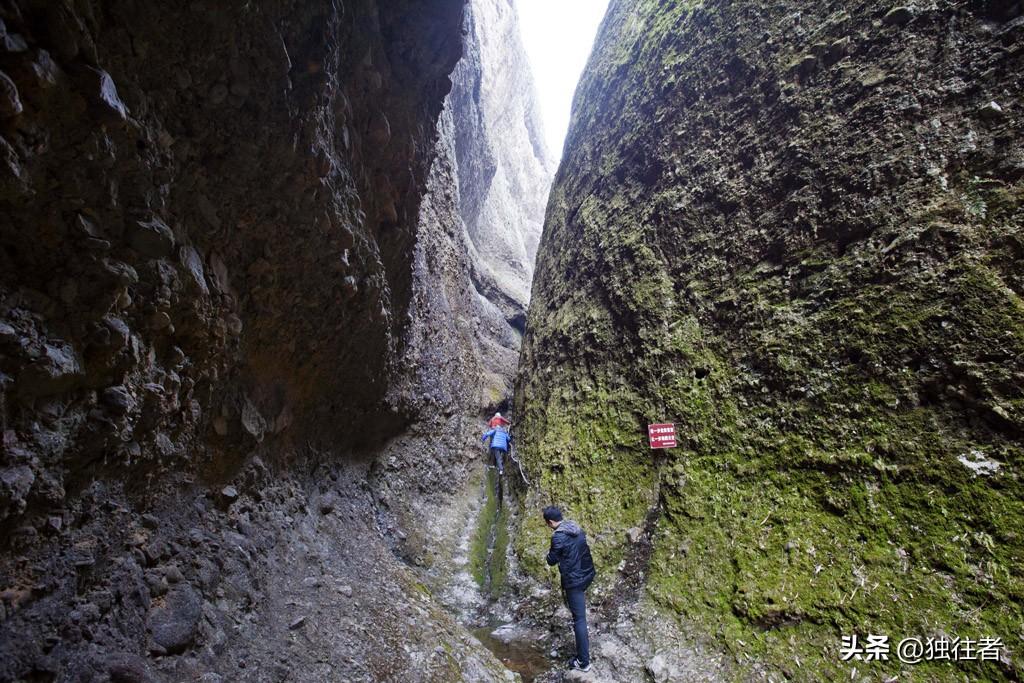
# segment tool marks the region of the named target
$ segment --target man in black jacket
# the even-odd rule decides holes
[[[590,671],[589,639],[586,617],[585,592],[595,577],[595,570],[586,537],[580,526],[572,520],[563,520],[561,509],[556,506],[550,506],[544,509],[543,514],[546,523],[553,531],[550,549],[546,557],[548,565],[558,564],[565,601],[573,616],[575,641],[577,656],[569,662],[569,668]]]

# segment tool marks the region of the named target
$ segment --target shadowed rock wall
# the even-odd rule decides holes
[[[0,11],[0,422],[3,438],[0,459],[0,680],[496,680],[502,667],[438,609],[388,548],[406,536],[379,507],[381,495],[371,487],[377,454],[436,468],[420,488],[435,486],[443,466],[463,474],[461,419],[477,406],[475,332],[461,311],[471,286],[460,228],[432,221],[422,200],[437,147],[436,125],[460,51],[463,2],[342,3],[6,2]]]
[[[944,2],[898,8],[882,3],[796,2],[775,3],[614,0],[576,96],[566,152],[555,181],[540,250],[516,394],[521,451],[541,486],[525,505],[561,501],[592,535],[602,578],[597,598],[636,584],[668,614],[681,616],[744,662],[760,662],[799,681],[850,678],[852,668],[917,680],[1014,679],[1020,675],[1019,656],[1004,652],[1001,661],[923,664],[898,670],[899,662],[842,664],[838,654],[841,634],[886,634],[892,637],[1000,637],[1012,650],[1024,619],[1021,558],[1024,355],[1021,108],[1024,25],[1019,2]],[[539,525],[525,524],[516,541],[522,563],[538,574],[547,535]],[[675,421],[680,447],[653,453],[646,445],[647,422]]]
[[[385,401],[409,307],[412,283],[410,268],[418,206],[433,145],[433,124],[449,86],[447,75],[458,56],[459,2],[425,10],[402,4],[379,15],[371,2],[333,9],[293,5],[249,11],[242,4],[213,7],[198,3],[73,11],[62,5],[12,6],[5,17],[8,41],[28,46],[3,57],[24,112],[3,122],[7,164],[3,187],[4,426],[10,452],[22,453],[31,468],[59,461],[67,471],[148,460],[169,464],[222,462],[225,455],[194,448],[203,439],[225,447],[295,430],[308,439],[311,428],[338,446],[368,446],[395,429],[401,406]],[[25,496],[10,499],[7,512],[20,512]]]

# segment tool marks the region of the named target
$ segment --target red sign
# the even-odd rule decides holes
[[[661,424],[650,424],[648,427],[650,446],[652,449],[665,448],[671,448],[677,446],[676,440],[675,427],[673,423],[663,423]]]

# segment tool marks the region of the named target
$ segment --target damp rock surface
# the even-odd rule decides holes
[[[430,597],[411,565],[430,560],[418,501],[443,505],[480,456],[465,438],[483,403],[500,401],[508,390],[518,340],[493,303],[474,293],[469,248],[457,207],[454,118],[441,118],[463,47],[464,3],[458,0],[336,3],[136,4],[108,12],[80,3],[15,2],[0,10],[0,215],[0,680],[225,681],[229,680],[504,681],[505,668]],[[486,367],[495,395],[480,400]]]
[[[1019,3],[942,2],[925,5],[814,3],[657,2],[613,1],[576,95],[564,158],[555,179],[539,253],[516,393],[519,451],[540,488],[523,502],[527,513],[555,500],[587,529],[599,569],[596,597],[637,590],[712,642],[738,670],[778,680],[838,680],[865,675],[922,680],[1013,680],[1021,675],[1018,656],[1004,651],[1001,660],[926,663],[903,669],[895,659],[866,668],[839,658],[841,636],[866,631],[901,638],[1019,633],[1022,618],[1020,474],[1024,420],[1024,282],[1021,269],[1024,176],[1019,147],[1022,50]],[[545,530],[524,520],[513,542],[523,568],[544,581]],[[654,453],[646,443],[647,423],[675,422],[679,446]],[[673,677],[670,652],[636,661],[635,679]]]

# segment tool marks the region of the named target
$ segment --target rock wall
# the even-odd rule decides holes
[[[564,158],[556,177],[541,243],[516,393],[521,451],[540,487],[525,500],[528,511],[554,498],[591,532],[601,573],[597,602],[636,586],[664,612],[721,645],[741,667],[799,681],[899,676],[901,680],[1016,680],[1021,674],[1016,638],[1024,621],[1024,585],[1017,569],[1024,554],[1021,474],[1024,396],[1023,159],[1020,143],[1024,21],[1020,2],[940,2],[924,4],[613,0],[577,94]],[[999,637],[1008,648],[998,661],[937,662],[901,667],[894,655],[888,662],[840,662],[840,637],[854,633],[909,637]],[[520,562],[537,575],[547,533],[528,516],[516,538]],[[653,453],[645,442],[647,422],[675,421],[680,446]]]
[[[0,11],[0,217],[0,538],[0,681],[502,680],[504,669],[436,606],[392,550],[417,556],[400,516],[387,506],[395,495],[438,495],[467,471],[464,421],[478,410],[479,335],[461,223],[448,219],[456,198],[453,167],[434,163],[440,149],[455,149],[450,116],[436,127],[461,48],[462,1],[430,2],[131,3],[41,2],[5,2]]]
[[[117,18],[59,7],[12,7],[5,18],[10,43],[32,45],[3,56],[24,112],[5,120],[4,251],[5,430],[15,432],[7,448],[46,463],[119,467],[138,461],[222,463],[226,456],[192,450],[204,436],[213,444],[259,443],[268,436],[312,429],[339,446],[367,447],[395,429],[401,407],[385,400],[410,305],[412,252],[419,203],[433,146],[433,124],[449,86],[447,72],[458,57],[459,2],[426,11],[399,5],[378,17],[372,3],[329,12],[298,6],[275,10],[209,9],[203,4],[117,11]],[[240,20],[251,33],[250,43],[225,39]],[[21,512],[33,490],[8,502],[7,514]],[[75,464],[75,447],[88,437],[90,454]],[[424,26],[406,39],[404,21]]]
[[[395,547],[408,562],[424,568],[432,576],[450,574],[450,554],[462,540],[451,536],[464,530],[462,498],[480,496],[473,472],[487,456],[478,438],[485,419],[496,409],[506,410],[511,398],[535,248],[551,176],[535,102],[530,69],[522,49],[514,6],[506,0],[469,0],[464,21],[464,54],[452,74],[453,86],[440,119],[436,153],[421,210],[414,264],[417,274],[409,345],[399,364],[412,369],[393,390],[424,416],[384,447],[375,467],[373,485],[384,523],[402,531]],[[472,491],[458,490],[469,481]]]
[[[534,263],[555,163],[545,145],[534,93],[532,74],[521,40],[515,6],[513,0],[473,0],[467,22],[466,53],[453,74],[454,87],[449,102],[457,122],[456,153],[460,183],[459,211],[469,236],[473,266],[473,281],[477,290],[499,310],[509,324],[521,333],[524,327]]]

